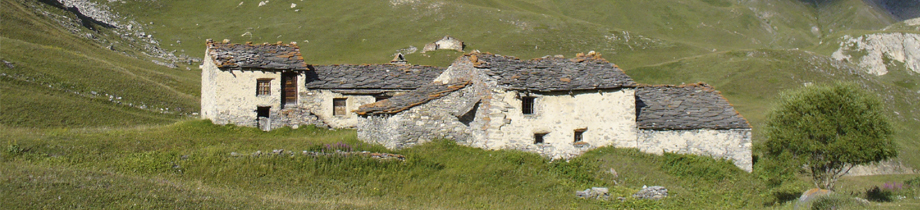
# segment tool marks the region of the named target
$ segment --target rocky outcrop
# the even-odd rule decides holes
[[[831,55],[835,60],[852,62],[863,68],[869,73],[877,75],[886,75],[889,71],[889,67],[902,65],[908,70],[918,73],[920,73],[920,34],[904,33],[880,33],[878,34],[870,34],[857,37],[843,36],[841,41],[840,48]]]

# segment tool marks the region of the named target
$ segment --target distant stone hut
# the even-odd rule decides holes
[[[443,50],[450,50],[463,51],[464,47],[464,43],[461,41],[450,36],[444,36],[443,38],[437,41],[427,44],[423,47],[422,52],[423,53],[430,51]]]
[[[751,152],[751,127],[743,117],[738,113],[734,109],[721,94],[709,85],[700,83],[695,84],[676,86],[640,86],[636,91],[637,125],[639,129],[638,140],[638,148],[644,152],[659,154],[666,152],[703,155],[731,160],[739,167],[747,171],[752,171]]]
[[[353,128],[357,123],[357,116],[351,111],[364,104],[373,103],[396,94],[412,90],[431,81],[442,72],[443,68],[426,66],[385,64],[371,65],[310,65],[305,62],[296,43],[286,44],[232,44],[226,41],[220,43],[208,40],[206,54],[202,66],[202,117],[209,119],[216,124],[234,124],[242,126],[259,127],[264,130],[287,126],[315,125],[339,128]]]

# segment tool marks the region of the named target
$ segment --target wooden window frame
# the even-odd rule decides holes
[[[581,128],[579,129],[575,129],[573,135],[573,143],[585,142],[584,141],[584,133],[585,133],[587,129],[585,128]]]
[[[333,116],[346,116],[347,114],[347,98],[333,98]],[[341,105],[338,105],[339,102],[341,102]]]
[[[521,97],[522,113],[522,114],[527,115],[532,115],[536,113],[535,106],[536,101],[536,97],[528,96],[523,96],[525,97]]]
[[[270,96],[271,94],[271,83],[272,79],[268,78],[259,78],[261,79],[257,79],[256,90],[256,96]]]

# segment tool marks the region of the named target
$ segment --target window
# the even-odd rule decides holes
[[[259,106],[261,107],[257,107],[257,118],[269,118],[270,114],[270,107],[263,107]]]
[[[522,97],[522,113],[525,114],[532,114],[534,113],[534,109],[535,97]]]
[[[271,79],[258,79],[257,82],[257,96],[266,96],[271,94]]]
[[[584,132],[588,129],[584,129],[578,129],[574,130],[574,143],[578,143],[583,141],[583,136]]]
[[[334,98],[333,101],[333,114],[336,116],[344,116],[347,111],[346,108],[346,102],[347,98]]]
[[[548,133],[535,133],[534,136],[534,144],[541,144],[545,142],[545,140],[544,139],[547,134]]]

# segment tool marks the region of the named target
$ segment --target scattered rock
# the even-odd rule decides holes
[[[253,153],[252,156],[255,157],[259,156],[263,153],[261,151],[257,151]]]
[[[646,199],[659,200],[668,196],[667,190],[665,187],[659,186],[654,186],[648,187],[644,186],[643,189],[633,195],[634,198],[641,199]]]
[[[588,199],[592,199],[605,200],[609,199],[609,189],[605,187],[594,187],[581,191],[577,191],[575,192],[577,197]]]
[[[178,66],[173,63],[168,63],[157,60],[152,60],[152,62],[158,65],[164,66],[170,68],[177,68]]]
[[[1,61],[5,64],[5,66],[11,69],[14,69],[15,67],[12,62],[11,62],[4,60],[0,60]]]
[[[183,160],[187,160],[189,157],[189,155],[183,155],[179,157],[181,158],[179,159]]]
[[[274,149],[276,150],[272,150],[272,153],[275,155],[281,155],[284,151],[284,149]]]
[[[231,152],[230,155],[234,157],[236,157],[240,155],[236,152]]]

